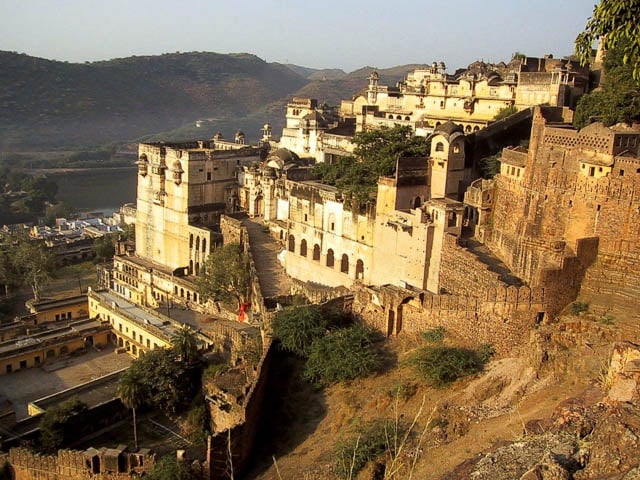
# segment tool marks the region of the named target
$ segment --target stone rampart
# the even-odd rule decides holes
[[[92,449],[85,451],[59,450],[57,455],[42,455],[24,448],[11,448],[7,459],[14,473],[14,480],[108,480],[136,478],[153,468],[156,455],[124,452],[107,453],[103,450]]]

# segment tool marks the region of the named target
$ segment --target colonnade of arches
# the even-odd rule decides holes
[[[347,275],[350,275],[351,266],[349,256],[345,253],[338,257],[335,253],[333,249],[329,248],[325,253],[324,266],[334,269],[339,266],[340,272]],[[289,235],[288,240],[288,250],[293,253],[297,253],[301,256],[307,258],[309,255],[309,248],[306,239],[302,239],[296,252],[296,240],[294,235]],[[357,259],[355,266],[354,279],[364,279],[364,263],[362,259]],[[321,250],[320,245],[315,243],[311,251],[311,260],[321,263]]]

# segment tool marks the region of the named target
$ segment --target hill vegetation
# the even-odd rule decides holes
[[[242,127],[250,138],[258,136],[258,130],[265,121],[271,121],[276,132],[282,127],[284,106],[292,96],[309,96],[335,103],[365,86],[369,68],[347,74],[338,69],[318,70],[266,62],[251,54],[221,54],[206,52],[174,53],[155,56],[139,56],[80,64],[48,60],[14,52],[0,51],[0,141],[5,152],[54,147],[92,147],[109,143],[151,139],[162,131],[163,139],[172,140],[209,136],[221,129],[228,137],[238,127]],[[395,83],[414,67],[408,65],[381,71],[381,81]],[[202,128],[196,128],[194,122],[199,119],[207,120]]]

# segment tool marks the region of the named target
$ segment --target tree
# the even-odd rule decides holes
[[[307,305],[286,309],[278,313],[272,322],[273,336],[279,340],[282,348],[291,352],[299,356],[306,356],[313,341],[323,336],[326,332],[329,325],[327,318],[323,315],[318,305]]]
[[[8,253],[4,251],[0,251],[0,283],[4,284],[5,293],[5,297],[9,297],[9,292],[11,288],[20,286],[21,283],[15,268],[11,259]]]
[[[370,328],[363,325],[355,325],[351,327],[339,329],[324,336],[314,341],[308,350],[308,357],[303,374],[304,378],[319,385],[327,385],[337,382],[350,380],[370,374],[380,365],[380,355],[374,350],[372,342],[373,333]]]
[[[183,362],[192,363],[198,358],[198,354],[197,339],[193,330],[189,325],[183,324],[180,328],[175,331],[171,338],[172,349],[175,353]]]
[[[575,41],[576,54],[581,64],[585,65],[589,64],[593,52],[592,47],[595,40],[600,40],[606,50],[621,47],[622,58],[623,64],[630,64],[632,72],[632,77],[635,81],[640,83],[640,23],[637,18],[640,11],[640,0],[603,0],[594,8],[593,15],[588,21],[583,32],[579,34]]]
[[[384,127],[357,132],[352,141],[356,146],[354,150],[355,157],[342,158],[334,164],[319,164],[314,171],[320,176],[323,182],[335,186],[344,194],[360,203],[366,202],[375,194],[379,177],[393,175],[398,157],[427,156],[429,152],[429,141],[424,137],[415,136],[409,126],[396,125],[392,128]]]
[[[137,425],[136,418],[136,409],[142,405],[147,395],[147,389],[143,378],[140,371],[135,368],[129,368],[121,377],[118,384],[117,391],[119,397],[124,405],[132,410],[133,420],[134,444],[136,452],[138,449]]]
[[[238,307],[248,301],[251,281],[250,265],[248,257],[238,243],[229,243],[213,250],[207,259],[205,266],[200,273],[197,281],[201,297],[206,300],[211,299],[224,302],[234,301]]]
[[[515,105],[512,105],[504,107],[497,112],[494,118],[495,121],[497,121],[508,117],[518,112],[517,107],[516,109]]]
[[[574,117],[574,126],[579,129],[587,125],[594,119],[601,121],[607,126],[622,122],[629,122],[640,117],[640,89],[632,77],[632,65],[623,63],[623,48],[618,44],[606,53],[603,66],[606,74],[604,78],[602,88],[581,97],[578,102]]]
[[[21,280],[21,284],[31,286],[35,300],[39,302],[40,298],[41,289],[50,279],[55,267],[55,261],[54,256],[47,248],[42,241],[36,240],[32,240],[27,237],[18,237],[16,242],[11,245],[9,253],[13,267],[18,276]]]
[[[96,238],[94,244],[93,249],[96,256],[96,263],[101,259],[104,261],[109,258],[112,258],[115,252],[115,240],[113,235],[103,235],[103,236]]]
[[[40,424],[40,444],[44,452],[52,453],[71,440],[75,432],[70,420],[75,416],[87,410],[87,405],[76,398],[73,398],[64,402],[59,405],[48,408],[43,415]]]

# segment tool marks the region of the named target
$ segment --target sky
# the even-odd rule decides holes
[[[531,56],[572,54],[574,38],[584,27],[596,0],[341,0],[252,0],[219,1],[215,0],[0,0],[0,50],[14,51],[44,58],[74,62],[81,62],[173,52],[205,51],[222,53],[245,52],[254,54],[269,62],[291,63],[312,68],[341,68],[348,72],[364,66],[383,68],[410,63],[445,62],[451,72],[476,60],[492,61],[509,60],[516,50]]]

